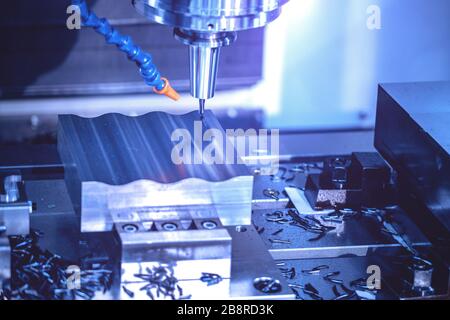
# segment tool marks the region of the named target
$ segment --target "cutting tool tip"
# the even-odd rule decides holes
[[[205,110],[205,99],[199,99],[199,112],[201,117],[203,118],[203,117]]]

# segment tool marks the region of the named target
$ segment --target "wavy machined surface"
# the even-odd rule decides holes
[[[190,178],[196,178],[211,181],[223,181],[237,176],[250,175],[247,167],[242,164],[175,164],[171,158],[172,150],[180,140],[172,141],[171,136],[174,131],[182,129],[192,137],[191,149],[193,162],[194,150],[199,154],[212,142],[208,141],[195,141],[195,131],[200,125],[202,133],[209,129],[219,129],[224,138],[221,144],[225,145],[225,133],[212,112],[207,111],[202,122],[199,122],[198,113],[194,111],[183,115],[173,115],[162,112],[152,112],[141,116],[133,117],[117,114],[107,114],[94,118],[84,118],[73,115],[60,115],[59,120],[59,148],[61,157],[66,165],[75,165],[81,181],[97,181],[112,185],[122,185],[138,180],[145,179],[163,183],[171,183]],[[223,150],[218,141],[214,141],[214,150]],[[195,129],[194,120],[198,125]]]

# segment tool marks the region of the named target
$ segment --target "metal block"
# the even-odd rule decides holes
[[[30,215],[32,211],[32,204],[29,202],[20,202],[16,203],[10,203],[8,204],[0,203],[0,227],[4,225],[6,235],[21,235],[28,234],[30,229]]]
[[[30,229],[30,220],[29,216],[32,211],[32,203],[25,199],[22,177],[19,175],[9,175],[4,178],[3,187],[5,194],[0,194],[0,234],[3,234],[7,236],[12,235],[21,235],[28,234]]]
[[[366,207],[383,207],[386,203],[388,195],[388,188],[390,177],[390,168],[380,155],[374,152],[356,152],[352,154],[351,161],[351,165],[349,169],[349,173],[350,183],[356,188],[362,190],[362,205]]]
[[[203,273],[217,274],[225,281],[211,290],[207,290],[210,299],[229,298],[230,290],[232,240],[227,230],[220,226],[220,221],[207,220],[203,221],[191,221],[183,227],[181,221],[174,220],[170,222],[160,222],[156,221],[152,224],[116,224],[116,231],[120,245],[120,285],[131,289],[138,282],[141,287],[145,286],[141,279],[135,275],[145,274],[149,271],[164,265],[170,267],[176,280],[184,282],[183,289],[193,281],[196,282],[196,296],[203,291],[197,288],[206,286],[199,281]],[[129,295],[122,289],[119,298],[124,299]],[[204,294],[203,299],[208,297]],[[166,298],[162,296],[158,298]]]
[[[13,235],[21,235],[28,234],[30,229],[30,215],[32,211],[32,203],[25,200],[21,175],[9,175],[4,178],[3,188],[6,194],[0,194],[0,290],[2,292],[3,282],[11,278],[11,248],[9,242],[8,236]]]
[[[156,264],[169,264],[174,265],[175,274],[179,280],[199,279],[203,272],[219,274],[223,278],[230,278],[231,262],[231,238],[226,229],[220,229],[216,230],[186,230],[173,232],[169,231],[157,232],[159,231],[138,231],[134,233],[123,232],[117,229],[122,248],[121,263],[122,282],[135,282],[138,280],[134,275],[139,273],[143,270]]]
[[[390,176],[390,169],[378,153],[357,152],[352,154],[351,158],[331,158],[324,161],[324,169],[322,173],[318,174],[309,174],[305,186],[305,194],[312,207],[318,209],[337,207],[358,208],[362,206],[369,207],[381,207],[386,204],[388,192],[387,192]]]
[[[305,187],[305,195],[311,205],[314,209],[319,210],[336,207],[345,208],[343,207],[352,208],[358,208],[361,204],[361,190],[357,189],[340,189],[336,188],[332,185],[319,174],[309,174],[307,180]]]
[[[178,208],[185,207],[200,208],[204,215],[209,210],[211,217],[218,215],[223,225],[250,224],[253,178],[245,164],[237,164],[239,157],[214,115],[209,110],[200,122],[197,111],[177,116],[159,112],[155,112],[136,117],[129,117],[118,114],[108,114],[95,118],[83,118],[72,115],[59,115],[58,148],[62,160],[65,165],[65,180],[74,206],[81,215],[81,230],[87,232],[112,230],[114,223],[122,221],[120,216],[129,215],[141,220],[140,216],[153,215],[167,207]],[[174,130],[182,130],[188,136],[193,138],[186,144],[192,152],[191,160],[177,165],[172,159],[172,152],[180,140],[173,141]],[[211,164],[203,162],[200,156],[207,147],[216,151],[216,162]],[[203,140],[205,131],[215,136],[208,141]]]
[[[224,271],[221,259],[214,264],[210,264],[209,260],[203,260],[203,263],[181,259],[175,268],[175,274],[180,276],[178,283],[186,295],[190,295],[192,299],[215,300],[234,299],[257,300],[284,299],[294,299],[294,295],[255,229],[250,225],[235,227],[224,227],[231,237],[232,243],[230,276]],[[141,299],[148,300],[149,298],[144,291],[140,290],[147,283],[136,281],[136,277],[133,282],[122,283],[126,288],[134,293],[133,297],[128,296],[121,286],[113,286],[114,298],[121,299]],[[255,286],[255,281],[261,278],[269,278],[281,284],[280,290],[275,292],[265,292],[258,290]],[[217,284],[209,285],[199,280],[202,272],[209,272],[214,273],[213,269],[217,270],[217,274],[223,276],[223,280]],[[217,254],[216,249],[207,255]],[[145,273],[145,268],[142,264],[141,272]],[[182,273],[188,273],[187,279]],[[188,270],[181,270],[181,265]],[[160,299],[168,298],[161,295]],[[134,270],[139,271],[134,265]],[[155,299],[159,298],[154,294]]]
[[[450,238],[450,136],[448,128],[450,121],[450,82],[429,82],[425,83],[384,84],[379,87],[377,107],[377,114],[375,134],[375,145],[381,154],[398,173],[400,182],[400,194],[412,196],[404,202],[408,203],[417,202],[412,209],[421,208],[417,214],[418,221],[423,219],[422,227],[429,229],[428,234],[437,238]]]

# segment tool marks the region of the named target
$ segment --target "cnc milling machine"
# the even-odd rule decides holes
[[[444,82],[381,84],[378,88],[376,125],[374,130],[295,133],[272,132],[262,140],[256,140],[266,133],[255,112],[241,111],[238,117],[218,111],[205,110],[205,101],[214,97],[216,86],[223,88],[253,84],[260,74],[248,66],[253,62],[246,53],[251,45],[262,51],[261,28],[275,20],[288,5],[288,0],[239,1],[235,0],[135,0],[122,2],[123,8],[133,6],[141,16],[128,25],[130,18],[112,9],[110,22],[99,18],[83,0],[64,4],[61,16],[69,4],[79,6],[82,24],[79,41],[55,53],[65,55],[61,76],[53,84],[35,83],[26,89],[18,85],[20,76],[2,87],[4,99],[43,99],[52,95],[61,106],[75,96],[82,96],[77,104],[89,103],[78,110],[90,109],[96,102],[83,97],[104,94],[149,94],[148,85],[175,100],[186,90],[199,102],[199,110],[181,114],[149,110],[139,115],[108,111],[96,117],[71,114],[58,107],[59,111],[39,116],[1,117],[0,122],[0,298],[5,299],[289,299],[324,300],[427,299],[448,299],[450,285],[450,202],[450,168],[448,124],[450,109],[450,83]],[[135,38],[149,28],[155,31],[155,53],[168,58],[157,69],[153,58],[121,32],[126,29]],[[106,63],[112,67],[101,74],[80,75],[76,61],[99,61],[110,56],[113,49],[120,52]],[[230,45],[223,54],[236,68],[228,81],[218,78],[220,49]],[[121,65],[123,52],[137,65],[145,84],[137,84]],[[175,38],[188,47],[173,47],[166,33],[171,27]],[[189,65],[189,76],[177,74],[181,64]],[[45,27],[51,32],[73,35],[73,31]],[[102,37],[117,48],[106,49]],[[67,79],[78,79],[78,84],[68,84]],[[114,77],[127,80],[108,83]],[[168,70],[170,81],[161,77]],[[213,161],[206,160],[209,149]]]

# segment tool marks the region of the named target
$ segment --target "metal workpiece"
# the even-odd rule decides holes
[[[69,169],[73,166],[82,181],[92,181],[101,182],[112,185],[122,185],[139,180],[144,179],[167,184],[190,178],[195,178],[213,182],[226,180],[239,176],[246,176],[251,174],[245,164],[226,164],[225,152],[222,147],[226,145],[227,139],[226,134],[217,119],[211,111],[207,111],[202,122],[196,112],[192,112],[181,115],[174,115],[163,112],[152,112],[135,117],[114,113],[105,114],[101,116],[92,118],[85,118],[74,115],[60,115],[58,127],[58,148],[62,161]],[[203,152],[208,146],[218,152],[215,163],[208,163],[203,158]],[[185,158],[176,159],[181,163],[176,163],[172,156],[179,149],[175,149],[181,142],[186,143],[185,149],[188,153]],[[206,141],[205,133],[210,133],[214,137],[213,141]]]
[[[194,210],[209,211],[217,215],[224,225],[250,224],[253,177],[246,166],[238,163],[239,156],[229,141],[224,131],[212,113],[207,111],[201,122],[196,112],[178,116],[160,112],[156,112],[136,117],[130,117],[118,114],[108,114],[95,118],[83,118],[72,115],[59,116],[58,141],[58,149],[62,160],[65,165],[65,180],[73,203],[77,211],[81,213],[82,231],[104,231],[111,230],[114,222],[121,222],[120,218],[114,219],[125,214],[137,217],[169,207],[181,208],[189,206]],[[215,160],[210,163],[203,155],[205,150],[215,150]],[[174,159],[173,155],[180,152],[189,158]],[[184,151],[177,149],[184,143]],[[211,134],[209,141],[202,139]]]

